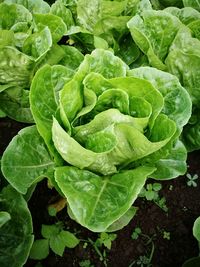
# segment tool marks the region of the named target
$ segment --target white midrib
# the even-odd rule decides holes
[[[32,165],[28,166],[30,165],[24,166],[16,165],[12,167],[17,168],[25,169],[28,168],[26,169],[31,168],[42,168],[48,166],[54,165],[54,163],[52,162],[47,162],[47,163],[39,165]],[[10,165],[4,165],[4,167],[10,167]]]

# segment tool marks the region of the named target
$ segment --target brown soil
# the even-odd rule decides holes
[[[166,204],[169,212],[165,212],[154,203],[140,198],[133,204],[139,208],[136,215],[130,223],[123,229],[117,232],[117,239],[113,241],[111,250],[105,249],[107,257],[107,267],[129,267],[133,261],[144,255],[149,256],[152,248],[152,243],[147,244],[148,239],[141,236],[136,240],[132,240],[131,235],[135,227],[141,227],[142,233],[152,238],[155,249],[151,263],[153,267],[181,267],[183,262],[189,258],[198,255],[198,245],[192,234],[192,228],[194,220],[200,215],[200,181],[197,188],[187,186],[187,178],[183,176],[174,180],[162,182],[163,189],[158,193],[166,198]],[[42,224],[52,224],[58,221],[63,221],[66,227],[69,231],[77,233],[78,238],[87,240],[89,238],[94,241],[98,238],[98,234],[93,233],[82,227],[69,218],[65,209],[58,213],[56,217],[49,217],[47,210],[47,206],[57,198],[57,192],[47,188],[46,180],[42,180],[37,186],[29,203],[29,207],[33,218],[34,232],[36,239],[41,238],[40,232]],[[84,241],[79,244],[75,249],[66,249],[62,258],[51,252],[48,258],[41,262],[44,267],[63,267],[80,266],[79,263],[88,258],[93,266],[98,267],[105,266],[99,257],[92,245],[88,244],[87,248],[83,248]],[[0,151],[1,155],[12,137],[17,133],[19,129],[26,125],[8,119],[0,119]],[[188,161],[188,173],[200,175],[200,153],[197,151],[189,154]],[[37,262],[32,260],[28,260],[24,267],[33,267]],[[163,231],[170,233],[170,240],[163,238]],[[147,182],[154,182],[152,179]],[[100,248],[102,253],[104,248]],[[136,264],[134,266],[141,266]]]

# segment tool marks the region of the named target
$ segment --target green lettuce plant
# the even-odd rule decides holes
[[[199,103],[200,97],[199,93],[200,89],[199,76],[199,67],[200,62],[199,51],[200,44],[199,35],[199,21],[200,13],[188,4],[191,1],[185,1],[184,3],[185,7],[181,9],[170,7],[163,10],[145,10],[140,14],[135,15],[127,24],[133,38],[135,42],[145,55],[147,62],[146,64],[154,67],[158,69],[166,71],[178,77],[181,84],[186,88],[190,95],[193,103],[193,108],[192,117],[183,132],[182,139],[188,150],[191,151],[200,148],[199,125]]]
[[[38,70],[31,85],[30,96],[31,109],[36,125],[25,128],[11,141],[2,158],[2,172],[11,185],[20,193],[25,194],[30,186],[38,182],[44,177],[48,177],[52,183],[63,196],[67,198],[68,208],[71,217],[87,228],[96,232],[109,231],[110,227],[114,232],[113,222],[119,230],[118,220],[122,222],[145,183],[147,177],[153,177],[157,179],[170,179],[186,172],[186,150],[179,138],[183,127],[187,122],[191,114],[191,101],[187,92],[173,75],[150,68],[140,68],[129,71],[128,67],[123,61],[108,50],[96,49],[91,55],[86,55],[72,79],[66,67],[58,65],[52,66],[46,65]]]
[[[34,238],[32,234],[33,231],[31,215],[26,202],[21,194],[19,193],[9,185],[8,186],[3,188],[3,189],[0,193],[0,249],[0,266],[5,267],[10,266],[17,267],[21,267],[26,261],[28,257],[30,249],[33,243]]]
[[[0,110],[8,116],[18,121],[30,123],[33,123],[33,118],[30,110],[29,97],[29,91],[32,79],[37,70],[43,65],[47,63],[51,65],[58,64],[62,64],[69,68],[69,72],[73,73],[74,65],[81,62],[83,58],[82,54],[74,48],[58,45],[57,43],[66,33],[71,24],[71,15],[64,6],[66,12],[63,15],[63,20],[59,15],[64,11],[57,6],[53,5],[51,7],[45,2],[41,0],[34,1],[32,0],[27,1],[19,0],[5,0],[0,5]],[[71,65],[67,62],[69,58],[76,63]]]
[[[195,220],[192,231],[193,232],[193,236],[195,237],[198,242],[199,248],[200,246],[200,217],[199,217]],[[200,263],[200,256],[196,256],[198,257],[194,257],[187,260],[182,266],[183,267],[198,267]]]

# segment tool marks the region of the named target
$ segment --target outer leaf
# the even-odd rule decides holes
[[[188,25],[188,26],[192,32],[193,37],[194,37],[200,40],[200,19],[199,19],[197,20],[196,20],[192,22],[189,24]]]
[[[11,219],[10,213],[4,211],[0,211],[0,228]]]
[[[14,35],[13,31],[9,30],[0,30],[0,46],[12,46],[14,43]]]
[[[137,208],[133,207],[131,207],[127,212],[116,221],[111,224],[106,230],[106,232],[112,232],[120,230],[126,226],[132,219],[135,215],[137,211]]]
[[[155,166],[157,169],[152,175],[153,178],[160,180],[166,180],[175,178],[181,175],[184,175],[187,169],[186,158],[187,160],[187,151],[185,147],[181,141],[178,141],[174,146],[167,157],[161,159],[157,162]]]
[[[31,14],[24,6],[15,4],[11,4],[1,3],[0,6],[0,29],[8,29],[8,31],[11,27],[19,22],[31,22],[32,18],[32,16]]]
[[[193,233],[194,237],[198,240],[199,243],[200,241],[200,217],[198,217],[195,221],[193,227]]]
[[[10,86],[22,86],[22,88],[29,88],[35,64],[34,60],[30,57],[22,53],[13,47],[2,47],[0,50],[0,84],[7,84]]]
[[[192,22],[198,19],[200,19],[200,13],[196,10],[192,8],[188,7],[187,7],[180,9],[179,9],[175,7],[169,7],[164,10],[166,12],[168,12],[177,17],[178,17],[183,24],[187,25]]]
[[[139,193],[145,182],[147,176],[151,174],[154,170],[154,168],[142,166],[136,169],[122,172],[111,177],[101,177],[88,171],[78,169],[74,167],[61,167],[56,169],[56,180],[59,186],[68,200],[71,209],[76,219],[79,223],[93,231],[98,232],[105,231],[112,223],[120,218],[129,209]]]
[[[17,121],[28,123],[33,123],[34,121],[30,110],[29,95],[29,91],[18,87],[11,87],[0,94],[0,103],[1,109],[5,112],[7,116]]]
[[[27,259],[33,242],[32,230],[33,232],[32,224],[31,215],[28,209],[27,204],[22,196],[17,192],[10,186],[4,188],[0,195],[0,210],[6,211],[11,215],[11,219],[0,228],[0,266],[3,267],[11,266],[14,267],[19,267],[23,266]]]
[[[14,137],[5,151],[3,155],[1,163],[2,167],[2,172],[10,184],[18,191],[23,194],[26,194],[27,190],[31,185],[35,183],[40,179],[44,177],[51,177],[54,169],[54,163],[51,158],[42,139],[38,133],[35,126],[30,126],[20,131],[17,136]]]
[[[199,111],[197,108],[197,111],[194,111],[194,116],[198,115],[197,116],[197,121],[194,123],[189,123],[185,126],[183,130],[182,139],[186,147],[188,152],[195,150],[196,150],[200,149],[200,132],[199,115]]]
[[[52,136],[51,132],[53,116],[56,116],[56,112],[58,107],[56,96],[56,92],[59,92],[72,74],[68,69],[62,66],[55,66],[51,67],[48,65],[46,65],[37,72],[32,82],[30,94],[30,104],[32,113],[37,126],[38,131],[43,138],[51,153],[56,159],[59,162],[58,156],[53,146],[52,141]]]

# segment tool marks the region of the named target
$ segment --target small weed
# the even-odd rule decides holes
[[[169,188],[170,191],[174,190],[173,189],[173,185],[170,185]]]
[[[146,185],[146,189],[145,186],[141,191],[139,195],[140,197],[144,197],[148,200],[154,200],[158,199],[159,196],[158,193],[162,188],[162,185],[159,183],[155,183],[151,184],[151,183]]]
[[[128,267],[138,266],[143,267],[151,267],[152,265],[151,263],[153,256],[155,248],[153,240],[155,236],[154,234],[152,237],[149,237],[149,236],[142,233],[139,234],[146,240],[145,245],[149,247],[151,245],[150,255],[149,253],[146,255],[141,256],[137,259],[132,262]]]
[[[112,241],[114,241],[116,239],[117,235],[115,234],[109,234],[105,232],[103,232],[99,235],[101,236],[96,240],[96,243],[95,241],[96,246],[101,247],[103,245],[108,249],[110,250],[111,249]]]
[[[187,173],[186,176],[188,178],[187,185],[190,187],[197,187],[197,181],[196,180],[198,179],[198,175],[196,174],[195,174],[192,176],[191,174]]]
[[[107,260],[108,262],[106,251],[107,250],[103,249],[103,254],[100,249],[103,246],[110,250],[112,245],[112,241],[114,241],[116,239],[117,235],[115,234],[109,234],[105,232],[102,232],[95,242],[89,238],[88,239],[89,243],[93,246],[96,252],[99,256],[99,260],[103,262],[104,266],[107,266]]]
[[[133,240],[137,240],[140,234],[142,233],[141,228],[137,227],[136,227],[131,236],[131,237]]]
[[[164,231],[163,232],[163,239],[164,239],[170,240],[171,236],[170,238],[170,232]]]
[[[152,184],[147,184],[145,188],[144,186],[139,195],[141,197],[145,197],[146,199],[147,200],[152,201],[164,211],[167,212],[168,210],[167,206],[166,205],[166,201],[165,197],[161,197],[159,196],[159,192],[162,188],[162,185],[159,183],[154,183]]]
[[[30,252],[30,257],[31,259],[40,260],[45,259],[49,254],[49,247],[56,254],[60,256],[62,256],[66,247],[69,248],[73,248],[77,246],[79,244],[80,240],[72,233],[64,230],[64,226],[62,222],[58,222],[58,223],[51,225],[42,225],[42,228],[41,233],[43,237],[43,239],[35,240],[33,244],[32,248]]]
[[[93,263],[92,265],[90,261],[91,260],[84,260],[80,262],[79,261],[79,266],[82,267],[94,267]]]

